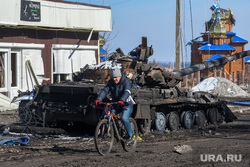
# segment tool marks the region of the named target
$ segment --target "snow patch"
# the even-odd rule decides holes
[[[106,69],[111,69],[112,67],[112,61],[106,61],[104,62],[99,63],[101,64],[95,65],[91,65],[87,68],[92,69],[99,69],[97,68]],[[114,65],[119,67],[117,68],[121,68],[121,64],[117,63]]]
[[[208,78],[204,80],[191,89],[191,91],[196,92],[201,92],[199,91],[205,92],[209,92],[210,94],[212,90],[214,90],[217,85],[218,80],[214,77],[209,77],[211,78]]]
[[[202,91],[203,92],[207,92],[217,96],[224,97],[246,97],[250,95],[246,92],[236,84],[224,78],[220,77],[211,77],[204,80],[191,89],[191,91],[196,92]]]

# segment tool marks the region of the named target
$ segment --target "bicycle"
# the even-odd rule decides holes
[[[126,129],[122,122],[121,118],[117,118],[119,116],[112,112],[113,108],[113,105],[115,105],[118,103],[109,102],[111,103],[101,102],[103,103],[99,103],[104,105],[105,112],[106,114],[103,119],[100,120],[96,127],[95,132],[95,138],[94,136],[95,145],[97,150],[100,155],[105,155],[111,152],[112,147],[114,143],[114,139],[116,138],[118,143],[120,140],[124,150],[128,152],[133,150],[136,148],[138,136],[138,128],[136,123],[134,119],[130,117],[129,120],[131,124],[133,136],[133,140],[131,143],[127,143],[125,138],[129,136]]]

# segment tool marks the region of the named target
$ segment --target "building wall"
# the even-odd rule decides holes
[[[98,35],[100,31],[112,31],[111,16],[111,8],[106,6],[91,5],[83,3],[60,0],[1,0],[0,3],[0,93],[6,94],[11,98],[16,95],[17,90],[27,91],[26,90],[33,90],[32,75],[28,72],[26,63],[30,62],[38,79],[38,84],[47,84],[71,79],[74,74],[78,72],[87,64],[97,64],[99,61],[99,48]]]
[[[216,67],[212,69],[204,70],[201,72],[201,76],[205,77],[209,76],[210,78],[213,74],[213,71],[220,70],[222,70],[224,73],[229,74],[232,69],[231,70],[231,66],[230,63],[225,64],[227,65],[221,65],[223,66]],[[202,58],[202,59],[201,63],[206,61],[207,59],[211,57],[211,55],[219,54],[224,57],[229,56],[232,54],[228,51],[218,51],[212,50],[210,51],[203,51],[201,56]]]
[[[66,55],[67,57],[71,56],[77,59],[79,56],[79,54],[74,54],[78,51],[88,50],[92,52],[95,59],[94,64],[98,63],[98,32],[94,32],[91,37],[89,43],[87,42],[90,32],[81,32],[59,31],[42,30],[32,29],[22,29],[4,28],[0,28],[0,52],[4,44],[27,44],[31,45],[31,48],[28,47],[26,48],[12,46],[10,50],[12,52],[16,50],[20,50],[20,56],[17,57],[25,56],[23,54],[33,57],[38,55],[35,54],[39,54],[39,52],[35,52],[32,50],[32,46],[37,44],[44,45],[40,52],[42,60],[36,59],[42,63],[44,71],[44,75],[40,76],[49,79],[47,80],[43,80],[42,84],[52,83],[54,78],[53,73],[53,57],[52,50],[53,52],[53,47],[58,47],[54,49],[65,51],[63,50],[70,51],[71,55]],[[25,82],[22,80],[17,88],[18,89],[27,87]],[[15,75],[25,75],[25,70],[21,70],[20,74]],[[9,97],[14,94],[9,92]],[[37,63],[33,60],[33,66]],[[19,63],[23,61],[20,57]],[[7,94],[5,91],[0,91],[1,92]],[[23,76],[19,76],[19,78],[24,78]],[[14,88],[9,86],[11,90]],[[7,82],[10,84],[12,81]],[[12,64],[7,64],[10,66]],[[35,55],[32,55],[33,52]],[[34,71],[37,72],[37,70]]]
[[[233,67],[233,71],[240,71],[245,70],[245,63],[244,59],[246,58],[241,58],[243,59],[239,59],[237,60],[232,62]],[[237,44],[232,44],[230,45],[236,49],[235,55],[237,53],[239,53],[245,51],[245,47],[244,45],[239,43],[240,44],[235,43]]]
[[[199,45],[200,44],[192,44],[191,47],[191,66],[192,66],[201,62],[202,61],[202,57],[200,56],[199,55],[198,49]]]

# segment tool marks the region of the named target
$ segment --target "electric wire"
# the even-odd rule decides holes
[[[129,1],[132,1],[130,0],[127,0],[117,3],[109,5],[110,6],[114,6],[119,5],[125,3]]]
[[[79,9],[73,8],[59,7],[47,5],[42,5],[40,6],[49,7],[62,9],[66,9],[73,10],[71,9],[75,10],[73,9],[78,10],[107,10],[105,9]],[[119,2],[109,5],[106,6],[114,6],[119,5],[125,3],[129,1],[133,1],[131,0],[126,0]],[[104,4],[104,0],[102,2],[102,6]],[[89,4],[91,4],[91,0],[90,0]],[[79,0],[78,1],[79,3]]]
[[[192,40],[194,38],[193,31],[193,25],[192,12],[192,7],[191,0],[189,0],[190,8],[190,12],[191,24],[191,28],[192,36]]]

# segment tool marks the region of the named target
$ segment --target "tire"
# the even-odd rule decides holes
[[[18,114],[20,119],[22,123],[29,124],[30,124],[31,120],[32,122],[33,116],[31,108],[30,110],[30,105],[26,104],[30,101],[24,101],[24,100],[20,102],[18,109]]]
[[[111,150],[114,142],[114,133],[113,126],[109,126],[108,121],[107,119],[102,119],[97,125],[96,127],[94,139],[96,148],[99,154],[101,155],[105,155],[109,153],[110,153]]]
[[[210,108],[208,112],[208,118],[210,123],[213,124],[217,124],[218,112],[217,108]]]
[[[184,128],[187,129],[191,129],[193,127],[194,121],[194,117],[192,112],[190,111],[186,111],[183,118],[183,122],[182,123]]]
[[[42,112],[39,111],[41,110],[35,109],[35,108],[32,104],[32,102],[27,100],[22,100],[19,105],[18,110],[18,114],[21,122],[27,125],[33,126],[37,126],[42,125],[43,117]]]
[[[138,137],[138,128],[136,122],[133,118],[129,118],[130,124],[131,122],[132,131],[134,138],[133,142],[132,142],[128,144],[124,141],[122,141],[122,146],[124,150],[128,152],[134,150],[136,148]]]
[[[179,115],[175,112],[171,112],[170,114],[169,112],[168,121],[168,126],[171,131],[175,131],[179,129],[180,122],[179,117]]]
[[[163,114],[165,113],[160,112],[156,112],[155,125],[156,130],[160,131],[164,131],[166,127],[166,121],[167,123],[166,116]]]
[[[203,111],[196,111],[195,114],[195,124],[199,127],[205,127],[206,121],[206,117]]]
[[[152,123],[151,119],[142,119],[138,121],[139,128],[141,133],[143,134],[147,134],[150,133],[151,127],[151,121]]]

